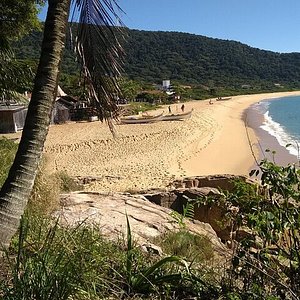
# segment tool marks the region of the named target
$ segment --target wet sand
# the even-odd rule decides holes
[[[253,128],[257,137],[257,144],[259,152],[258,153],[258,161],[261,161],[263,159],[267,159],[273,161],[277,164],[284,166],[291,164],[298,164],[298,160],[296,156],[291,154],[285,147],[281,146],[275,137],[271,135],[260,127],[264,123],[264,118],[263,114],[258,111],[252,105],[245,111],[244,116],[247,120],[249,127]],[[265,152],[269,148],[270,152]],[[275,151],[274,155],[271,153]]]

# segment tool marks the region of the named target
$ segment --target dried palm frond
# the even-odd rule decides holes
[[[119,40],[123,38],[123,26],[120,26],[120,21],[115,11],[120,9],[115,0],[74,0],[72,5],[73,11],[72,21],[78,21],[77,35],[75,39],[75,44],[74,48],[81,66],[81,72],[87,102],[95,109],[100,120],[108,120],[110,125],[110,120],[117,117],[117,109],[116,100],[119,93],[119,88],[117,79],[120,75],[123,54],[123,50]]]

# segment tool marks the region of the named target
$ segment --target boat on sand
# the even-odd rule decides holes
[[[153,123],[161,120],[163,116],[163,111],[161,114],[155,115],[136,115],[128,116],[120,118],[121,123],[126,124],[136,124],[149,123]]]
[[[164,121],[165,121],[182,120],[190,118],[192,114],[193,110],[192,108],[190,111],[181,113],[171,114],[163,115],[161,120]]]
[[[220,97],[215,100],[217,101],[224,101],[229,100],[233,97]]]

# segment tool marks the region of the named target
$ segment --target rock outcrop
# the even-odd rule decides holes
[[[176,188],[174,189],[183,188],[199,188],[206,187],[215,188],[223,190],[230,191],[233,189],[234,185],[233,181],[236,180],[241,180],[247,182],[252,182],[249,177],[243,176],[234,175],[226,174],[221,174],[217,175],[201,176],[190,177],[186,177],[182,179],[176,180],[172,182],[169,184],[169,188]]]
[[[172,209],[182,214],[184,205],[191,199],[211,197],[215,200],[211,203],[202,203],[194,205],[194,220],[184,220],[187,231],[209,237],[215,253],[220,256],[228,257],[229,251],[225,245],[240,239],[246,235],[252,234],[244,230],[236,231],[230,218],[225,218],[229,210],[234,214],[238,214],[238,208],[225,206],[221,190],[233,191],[234,185],[233,180],[237,179],[252,183],[247,177],[230,175],[217,175],[215,176],[197,176],[174,181],[164,189],[151,190],[132,195],[128,193],[77,192],[61,195],[62,208],[54,214],[61,217],[61,222],[72,225],[83,221],[88,224],[97,224],[103,234],[112,239],[126,236],[126,213],[129,219],[132,233],[137,243],[144,249],[152,248],[151,252],[162,253],[152,242],[154,238],[166,232],[179,230],[179,225],[171,215]],[[96,178],[90,178],[87,182],[83,181],[80,183],[86,183]]]
[[[78,192],[61,195],[61,200],[62,208],[55,213],[55,216],[60,216],[62,224],[73,225],[82,222],[89,224],[97,224],[101,230],[101,233],[110,238],[118,238],[126,235],[126,213],[128,215],[132,233],[136,242],[140,245],[147,245],[156,237],[168,231],[175,231],[179,229],[179,225],[170,215],[171,209],[154,204],[141,195],[96,193],[90,192],[88,193]],[[193,221],[186,220],[186,229],[193,233],[203,235],[208,237],[217,256],[222,257],[227,257],[228,253],[228,249],[221,243],[215,232],[209,224],[198,221]]]
[[[170,208],[180,213],[184,212],[183,211],[183,207],[188,203],[189,199],[195,200],[201,197],[211,196],[215,199],[218,199],[221,195],[218,189],[214,188],[205,187],[201,188],[194,188],[184,188],[176,189],[168,191],[144,194],[142,195],[152,202],[165,207]],[[194,204],[194,220],[210,224],[219,237],[223,241],[227,241],[231,239],[232,227],[232,222],[226,218],[227,209],[223,203],[214,202],[214,204]]]
[[[235,229],[231,220],[226,217],[229,211],[233,214],[238,214],[238,208],[225,206],[223,201],[217,201],[222,195],[221,191],[232,191],[234,187],[234,180],[241,180],[251,184],[255,184],[257,183],[244,176],[225,175],[201,176],[184,178],[180,180],[176,180],[168,185],[167,190],[151,190],[143,194],[150,201],[164,207],[170,208],[182,214],[184,207],[189,199],[195,200],[199,198],[212,197],[215,202],[206,204],[200,202],[196,205],[194,205],[194,219],[205,223],[209,223],[217,234],[220,239],[224,242],[231,241],[231,239],[242,235],[235,232]]]

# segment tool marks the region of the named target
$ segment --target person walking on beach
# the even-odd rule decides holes
[[[171,106],[168,107],[169,113],[171,113]]]
[[[185,107],[183,103],[181,107],[182,112],[184,112]]]

